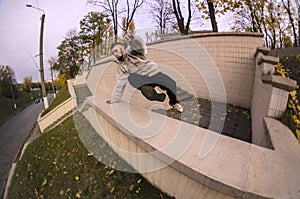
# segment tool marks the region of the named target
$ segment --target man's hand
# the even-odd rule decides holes
[[[114,102],[111,100],[107,100],[106,103],[108,104],[112,104]]]
[[[133,40],[134,36],[130,33],[126,33],[124,37],[125,42],[128,43],[129,43]]]

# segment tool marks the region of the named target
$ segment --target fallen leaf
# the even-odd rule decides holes
[[[109,192],[113,193],[115,189],[115,187],[112,187],[111,191]]]
[[[42,182],[42,186],[45,186],[47,183],[47,179],[44,179],[43,184]]]
[[[129,189],[131,190],[129,191],[132,191],[134,187],[134,185],[130,185]]]
[[[108,175],[112,175],[110,174],[114,173],[114,169],[113,169],[109,171],[108,174]]]

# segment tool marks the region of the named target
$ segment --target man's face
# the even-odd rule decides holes
[[[124,61],[124,60],[126,56],[126,52],[124,46],[123,46],[119,44],[115,46],[112,48],[112,54],[120,61]]]

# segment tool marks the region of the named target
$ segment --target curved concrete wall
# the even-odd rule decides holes
[[[144,100],[140,104],[142,95],[131,87],[127,86],[123,99],[131,103],[121,102],[111,106],[104,102],[111,97],[116,80],[115,75],[116,64],[111,61],[113,57],[106,57],[91,68],[87,77],[87,84],[93,95],[87,99],[81,107],[81,111],[102,137],[106,138],[113,149],[124,159],[140,172],[152,183],[177,198],[229,198],[233,197],[244,198],[300,198],[299,180],[300,154],[299,145],[289,129],[274,119],[263,117],[260,122],[273,145],[272,149],[267,148],[244,142],[215,133],[209,130],[201,128],[149,111],[153,103]],[[162,70],[174,78],[180,87],[200,97],[214,100],[218,100],[248,108],[251,106],[256,64],[254,55],[257,47],[262,44],[262,35],[243,33],[207,33],[163,41],[148,46],[149,57],[161,65]],[[191,144],[180,157],[176,157],[176,150],[164,151],[164,147],[177,136],[173,131],[179,128],[183,128],[182,140],[190,134],[194,135]],[[156,121],[162,121],[164,125],[155,134],[144,138],[137,134],[132,135],[132,127],[139,128],[141,133]],[[146,161],[132,157],[120,149],[136,153],[143,153],[158,151],[158,156],[152,157]],[[204,157],[199,157],[199,151],[214,136],[219,136],[212,150]],[[170,158],[176,161],[157,171],[143,173],[144,169],[148,167],[147,161],[156,164],[166,164]],[[135,125],[129,125],[132,121]],[[186,143],[182,141],[178,145]],[[128,113],[131,117],[126,117]]]
[[[187,37],[181,37],[173,39],[166,39],[148,46],[148,57],[160,65],[160,69],[176,80],[178,86],[196,96],[206,99],[224,102],[250,109],[253,90],[255,71],[255,59],[254,54],[258,45],[262,45],[262,35],[253,33],[206,33],[204,34],[197,34]],[[89,72],[87,80],[90,89],[94,93],[101,92],[95,90],[99,89],[103,92],[112,93],[116,80],[115,71],[116,67],[115,63],[111,62],[114,58],[110,56],[98,62]],[[140,96],[126,96],[125,94],[124,99],[129,100],[134,103],[138,103]],[[133,93],[133,89],[128,86],[129,91],[124,93]]]
[[[127,161],[135,170],[140,173],[154,185],[171,195],[179,199],[216,198],[245,198],[249,199],[256,198],[300,198],[300,177],[298,172],[300,165],[300,149],[297,141],[290,130],[278,121],[272,118],[265,118],[264,123],[274,147],[273,150],[221,135],[211,131],[152,112],[138,106],[133,106],[125,102],[117,103],[113,105],[106,104],[107,95],[101,93],[96,96],[87,98],[82,107],[81,111],[98,133],[120,157]],[[216,141],[208,153],[201,157],[201,153],[206,150],[206,144],[210,144],[213,140]],[[160,126],[159,130],[153,131],[152,126],[156,127]],[[131,125],[133,121],[135,125]]]
[[[225,91],[225,102],[247,108],[251,107],[251,101],[255,71],[255,59],[254,54],[258,45],[262,45],[262,35],[251,33],[206,33],[202,34],[198,33],[188,37],[184,37],[176,38],[149,45],[148,50],[148,55],[151,59],[166,67],[162,70],[177,80],[178,86],[188,91],[193,93],[197,96],[206,99],[211,99],[215,101],[223,101],[223,91],[220,87],[224,87]],[[178,76],[179,73],[183,77]]]

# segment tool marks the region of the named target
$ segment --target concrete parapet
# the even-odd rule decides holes
[[[74,89],[75,81],[77,80],[72,79],[71,80],[67,80],[68,90],[71,96],[72,102],[72,108],[78,107],[77,106],[77,97]]]
[[[286,78],[281,76],[273,75],[264,75],[262,76],[262,80],[264,83],[268,83],[277,88],[285,90],[289,92],[295,89],[297,84],[298,83],[294,80]]]
[[[300,153],[298,144],[291,131],[279,122],[272,118],[264,118],[265,130],[274,144],[274,149],[269,149],[221,135],[209,130],[198,127],[158,114],[139,106],[122,102],[112,105],[104,103],[108,96],[98,93],[95,97],[89,97],[83,105],[81,111],[102,138],[126,161],[153,184],[176,198],[248,198],[299,198],[300,194],[298,169],[300,165]],[[205,156],[200,157],[205,145],[213,139],[217,139],[215,144]],[[144,157],[136,154],[144,154]],[[134,121],[134,126],[130,124]],[[160,124],[160,128],[155,128]]]
[[[262,53],[264,55],[268,55],[270,53],[271,49],[269,48],[267,48],[263,46],[257,46],[254,56],[255,57],[257,57],[258,53]]]
[[[73,110],[73,103],[72,98],[66,99],[63,103],[58,106],[42,117],[40,115],[37,121],[39,125],[40,129],[41,133],[42,132],[54,123],[64,116],[69,113]]]
[[[252,143],[262,146],[267,147],[272,147],[270,143],[271,143],[269,136],[264,129],[264,125],[263,121],[266,116],[270,117],[279,118],[282,116],[286,109],[288,99],[289,91],[295,89],[296,85],[296,81],[278,76],[274,75],[275,68],[275,64],[279,63],[279,58],[265,55],[268,51],[264,48],[257,48],[255,55],[256,55],[256,69],[252,101],[251,109],[252,127]]]
[[[88,73],[89,72],[85,71],[80,75],[76,75],[76,76],[75,80],[74,85],[86,84],[86,78],[88,74]]]
[[[91,68],[87,77],[87,84],[93,95],[86,100],[79,109],[99,134],[119,155],[153,184],[176,198],[282,198],[300,198],[300,177],[298,173],[300,166],[300,158],[299,145],[295,144],[296,140],[291,131],[274,118],[279,116],[284,110],[288,96],[288,91],[282,85],[292,86],[292,83],[273,76],[272,64],[275,59],[266,56],[270,50],[262,47],[255,48],[261,43],[261,35],[253,34],[228,34],[206,33],[202,35],[166,40],[150,45],[148,49],[149,57],[163,66],[163,71],[173,77],[181,88],[199,97],[211,99],[209,86],[218,86],[218,84],[207,85],[207,81],[214,83],[215,79],[211,77],[212,67],[218,71],[224,84],[227,102],[248,108],[251,107],[252,129],[252,144],[218,134],[213,131],[191,125],[151,111],[155,103],[146,101],[136,90],[128,86],[121,102],[111,105],[105,103],[111,96],[116,82],[115,73],[115,63],[111,61],[112,56],[100,61]],[[186,60],[185,55],[191,51],[196,55],[200,53],[204,57],[198,56]],[[136,154],[149,154],[144,158],[137,157]],[[200,67],[200,73],[195,69],[195,65]],[[161,166],[155,170],[151,166]],[[192,44],[186,41],[192,38]],[[207,145],[213,146],[207,151]],[[267,69],[264,64],[269,64]],[[267,72],[262,72],[265,67]],[[180,151],[180,146],[185,149]]]

